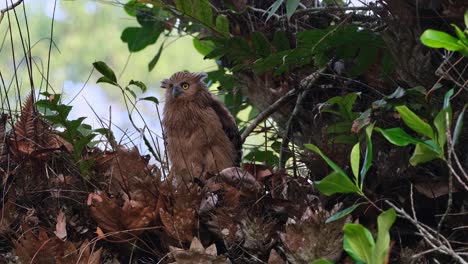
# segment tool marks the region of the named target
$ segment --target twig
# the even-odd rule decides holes
[[[249,135],[261,122],[267,118],[276,111],[287,103],[297,94],[297,90],[296,89],[292,89],[272,104],[258,115],[244,131],[241,136],[242,144],[246,139]]]
[[[9,6],[5,6],[7,7],[1,10],[0,11],[0,24],[3,19],[5,13],[12,10],[22,3],[23,1],[24,0],[19,0],[13,3]]]
[[[447,207],[438,224],[437,228],[437,232],[440,233],[443,223],[447,217],[451,209],[452,205],[453,193],[452,195],[453,189],[453,174],[450,170],[449,172],[448,187],[448,196]],[[448,149],[448,153],[447,164],[451,164],[452,162],[452,154],[451,149],[453,145],[450,128],[450,124],[449,115],[447,111],[445,114],[446,132],[446,136]]]
[[[302,80],[301,81],[299,87],[299,94],[297,98],[296,104],[291,115],[286,124],[285,135],[283,138],[280,150],[279,164],[279,168],[282,169],[285,167],[286,163],[285,155],[288,151],[288,147],[292,133],[292,124],[297,115],[299,111],[300,106],[305,97],[306,93],[316,82],[322,74],[327,68],[331,61],[327,65],[321,68],[317,71],[311,74]]]
[[[450,256],[459,263],[468,264],[468,262],[463,258],[458,253],[453,250],[448,240],[443,236],[428,226],[418,221],[415,216],[411,217],[405,210],[398,207],[389,201],[386,201],[387,204],[394,208],[397,213],[400,217],[409,221],[418,229],[419,233],[426,242],[436,251],[443,254]]]

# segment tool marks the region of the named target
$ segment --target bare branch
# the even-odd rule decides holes
[[[9,6],[6,6],[6,8],[0,10],[0,24],[3,19],[5,13],[9,11],[14,9],[15,8],[23,2],[23,0],[19,0],[13,3]]]

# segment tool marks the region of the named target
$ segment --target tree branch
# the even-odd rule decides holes
[[[296,89],[292,89],[272,104],[258,115],[244,131],[241,136],[242,144],[253,130],[263,121],[276,111],[283,106],[288,102],[296,95],[297,91]]]
[[[13,3],[9,6],[8,5],[3,9],[0,10],[0,24],[3,19],[5,13],[9,11],[14,9],[15,8],[23,2],[23,0],[19,0]]]

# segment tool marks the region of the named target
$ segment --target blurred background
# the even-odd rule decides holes
[[[18,112],[20,104],[30,92],[31,88],[21,40],[27,42],[28,27],[33,63],[35,96],[44,91],[46,86],[42,77],[46,75],[49,67],[49,92],[63,93],[64,103],[74,106],[69,118],[74,119],[83,116],[88,118],[84,121],[95,128],[103,126],[99,119],[107,124],[111,121],[113,125],[112,129],[118,141],[122,139],[122,144],[135,144],[145,152],[141,137],[131,125],[121,92],[118,88],[103,83],[95,84],[100,74],[93,70],[92,62],[104,61],[114,70],[120,83],[125,85],[131,80],[141,81],[147,85],[148,91],[142,95],[136,88],[137,96],[154,96],[161,100],[160,109],[163,104],[162,91],[159,87],[160,81],[175,72],[183,70],[194,71],[209,71],[217,68],[213,61],[206,60],[193,48],[191,36],[181,37],[175,34],[159,38],[158,42],[166,41],[165,48],[155,68],[149,73],[148,62],[157,54],[159,45],[154,45],[137,53],[129,53],[126,43],[119,39],[124,28],[138,24],[133,17],[128,16],[122,7],[127,1],[84,1],[24,0],[25,6],[15,9],[16,17],[13,12],[6,13],[0,25],[0,69],[3,81],[8,89],[2,91],[0,106],[5,110],[8,103],[12,109]],[[142,101],[137,104],[147,125],[146,131],[151,130],[156,135],[161,135],[160,123],[155,110],[155,105],[150,102]],[[52,21],[53,16],[53,40],[50,55],[49,51]],[[139,127],[143,128],[143,121],[137,115],[134,120]],[[4,8],[7,1],[1,1],[0,8]],[[17,28],[19,23],[22,36]],[[19,89],[15,88],[17,80]],[[50,56],[50,65],[47,64]]]

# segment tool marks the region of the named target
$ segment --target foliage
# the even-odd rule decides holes
[[[435,30],[431,29],[427,29],[420,37],[422,43],[428,47],[437,48],[443,48],[449,51],[457,51],[466,57],[468,57],[468,10],[464,14],[465,25],[465,29],[463,32],[456,24],[451,24],[455,31],[457,38],[456,38],[449,34],[442,31]]]
[[[68,119],[69,114],[72,109],[72,106],[66,105],[61,103],[61,94],[50,94],[46,92],[41,94],[47,98],[36,102],[36,106],[44,109],[44,113],[43,118],[49,121],[54,125],[63,128],[64,132],[58,132],[59,137],[60,136],[72,145],[72,155],[73,159],[78,165],[81,172],[84,177],[89,178],[88,172],[95,162],[93,158],[83,160],[82,155],[86,147],[93,146],[92,141],[98,134],[96,133],[106,134],[111,132],[104,128],[94,130],[88,125],[82,122],[87,118],[85,117],[81,117],[77,119],[71,120]]]
[[[315,183],[318,190],[325,195],[332,195],[336,193],[355,193],[367,199],[367,198],[363,191],[364,185],[364,179],[372,164],[372,143],[371,138],[373,129],[373,125],[371,125],[366,128],[366,150],[361,168],[360,142],[356,143],[353,148],[350,155],[350,160],[353,176],[354,177],[349,177],[340,167],[331,160],[316,146],[312,144],[305,144],[305,147],[314,152],[320,155],[333,170],[332,173],[323,179]],[[349,214],[362,204],[358,203],[344,210],[329,218],[327,222],[335,221]]]
[[[395,210],[392,208],[380,214],[377,220],[378,232],[377,230],[376,240],[374,240],[370,231],[360,224],[345,224],[344,229],[344,238],[343,245],[345,250],[357,263],[380,264],[389,263],[390,243],[390,238],[389,231],[394,222],[395,222],[396,216]]]
[[[444,103],[442,108],[436,115],[433,122],[435,129],[407,107],[408,106],[403,105],[395,107],[405,124],[415,132],[419,134],[423,138],[417,138],[410,135],[401,128],[398,127],[386,129],[376,128],[376,131],[380,132],[390,143],[401,147],[409,145],[415,145],[416,147],[410,160],[411,165],[415,166],[421,163],[427,162],[437,158],[445,160],[445,148],[447,141],[447,129],[451,127],[452,121],[452,108],[450,102],[450,97],[454,94],[454,89],[448,91],[445,95]],[[458,131],[462,128],[460,128],[466,106],[465,106],[457,120],[456,125]],[[459,137],[459,133],[453,132],[454,137],[453,139],[455,143]]]

